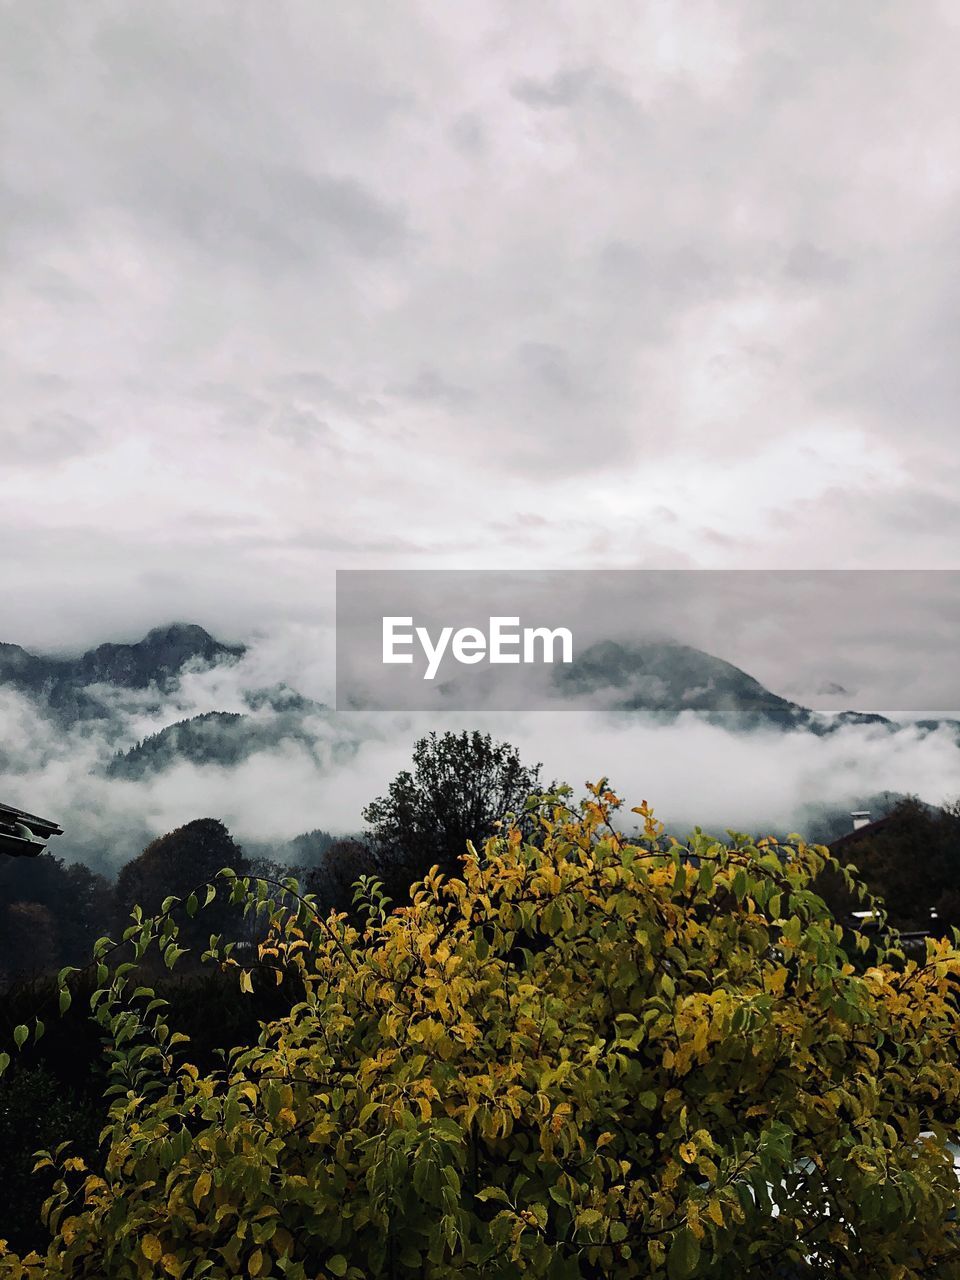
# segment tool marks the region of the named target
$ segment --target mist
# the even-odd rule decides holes
[[[307,650],[306,637],[295,630],[255,640],[242,660],[203,671],[188,667],[168,691],[97,688],[110,713],[106,719],[64,727],[43,715],[28,698],[0,689],[0,799],[55,818],[65,829],[50,851],[112,874],[153,838],[199,817],[219,817],[239,841],[280,849],[296,835],[318,828],[340,835],[363,829],[362,811],[410,761],[415,740],[430,731],[478,729],[515,745],[527,765],[541,763],[543,783],[568,782],[579,796],[585,783],[606,775],[629,807],[647,799],[671,831],[681,834],[696,824],[708,830],[805,834],[823,813],[861,808],[866,798],[883,791],[916,794],[931,804],[960,796],[960,751],[953,729],[848,724],[827,735],[769,730],[737,733],[685,711],[669,724],[637,713],[577,710],[465,713],[335,712],[325,702],[308,703],[293,721],[257,695],[289,684]],[[108,775],[114,757],[168,726],[213,711],[243,716],[250,743],[247,756],[230,766],[173,758],[139,778]],[[304,682],[313,694],[328,692],[332,682],[320,656],[302,666]],[[209,730],[214,747],[220,730],[216,721]]]

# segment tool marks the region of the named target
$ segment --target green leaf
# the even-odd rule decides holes
[[[29,1036],[29,1030],[26,1025],[20,1024],[14,1029],[14,1041],[18,1049],[21,1049],[26,1042]]]
[[[476,1193],[474,1197],[477,1201],[484,1202],[495,1200],[508,1204],[510,1203],[509,1198],[506,1193],[502,1188],[494,1186],[490,1186],[484,1188]]]
[[[335,1254],[328,1260],[326,1265],[328,1270],[336,1277],[343,1277],[346,1273],[348,1264],[345,1257],[341,1254]]]
[[[802,931],[802,923],[797,916],[791,916],[784,925],[782,930],[784,938],[796,945],[799,943]]]
[[[667,1273],[670,1280],[684,1280],[693,1275],[697,1268],[700,1257],[700,1243],[687,1226],[683,1227],[676,1234],[670,1247],[667,1259]]]

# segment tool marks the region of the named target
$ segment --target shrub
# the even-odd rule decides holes
[[[98,1135],[103,1124],[105,1108],[79,1089],[67,1087],[44,1065],[24,1065],[7,1075],[0,1085],[0,1203],[13,1243],[28,1247],[43,1235],[39,1211],[42,1195],[39,1191],[39,1176],[30,1176],[35,1162],[33,1154],[39,1147],[54,1145],[69,1136],[73,1146],[89,1159],[96,1152]]]
[[[960,1102],[959,1014],[950,994],[960,952],[934,942],[920,964],[891,949],[855,970],[840,945],[842,932],[810,885],[830,861],[824,849],[736,837],[723,844],[696,831],[686,847],[666,840],[644,804],[642,833],[628,840],[611,825],[619,801],[601,782],[575,812],[561,794],[530,803],[540,834],[526,842],[516,826],[464,857],[458,879],[428,873],[407,906],[388,912],[371,882],[361,887],[367,921],[361,932],[335,912],[323,919],[296,889],[222,875],[232,900],[272,922],[255,967],[237,967],[241,988],[291,979],[298,995],[288,1014],[264,1024],[258,1045],[233,1052],[223,1070],[203,1074],[187,1060],[146,988],[128,994],[126,969],[103,970],[96,1015],[109,1034],[114,1095],[101,1160],[94,1171],[58,1152],[43,1158],[57,1177],[47,1209],[53,1240],[44,1257],[0,1257],[2,1280],[44,1277],[485,1277],[769,1277],[787,1272],[889,1280],[958,1276],[957,1182],[946,1140]],[[133,923],[128,943],[138,958],[154,939],[172,964],[178,947],[170,902],[158,920]],[[237,955],[213,941],[209,955],[232,967]]]

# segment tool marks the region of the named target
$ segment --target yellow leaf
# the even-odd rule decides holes
[[[711,1197],[707,1204],[707,1214],[716,1225],[720,1227],[724,1227],[724,1220],[722,1208],[717,1198]]]
[[[697,1146],[692,1142],[689,1141],[682,1144],[679,1149],[679,1153],[682,1160],[689,1164],[693,1163],[696,1159],[697,1155]]]
[[[263,1255],[262,1250],[258,1248],[251,1255],[248,1261],[247,1266],[248,1274],[252,1277],[260,1276],[263,1262]]]
[[[159,1239],[153,1234],[147,1234],[141,1242],[141,1250],[146,1258],[153,1262],[159,1261],[163,1253],[162,1245]]]
[[[192,1196],[194,1205],[198,1207],[203,1199],[210,1191],[212,1184],[212,1179],[211,1174],[207,1171],[203,1171],[194,1186]]]
[[[780,966],[774,970],[769,972],[764,975],[764,983],[766,990],[777,997],[782,996],[784,991],[786,979],[788,975],[787,968]]]

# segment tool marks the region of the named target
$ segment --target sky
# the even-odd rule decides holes
[[[865,0],[770,6],[765,0],[511,3],[318,5],[307,0],[32,3],[0,5],[0,577],[3,639],[50,651],[133,637],[169,619],[196,620],[227,640],[283,630],[300,637],[329,622],[336,568],[960,568],[960,479],[955,426],[960,390],[957,207],[960,184],[960,11],[950,3]]]
[[[809,0],[804,5],[751,0],[561,0],[318,4],[311,0],[169,0],[158,6],[115,0],[0,2],[0,638],[43,652],[74,652],[179,619],[252,646],[240,670],[186,685],[147,717],[130,709],[120,738],[58,732],[9,691],[0,690],[0,738],[15,766],[3,796],[65,817],[76,847],[119,862],[147,836],[208,813],[253,839],[319,827],[356,831],[360,809],[408,762],[414,736],[439,722],[407,717],[341,726],[357,752],[326,772],[286,747],[230,771],[178,767],[146,784],[109,784],[98,770],[114,751],[188,713],[243,706],[242,691],[281,679],[322,701],[332,694],[334,574],[341,569],[815,570],[801,591],[788,576],[708,592],[728,609],[722,624],[701,606],[683,609],[684,639],[739,664],[777,692],[807,703],[838,684],[857,709],[949,711],[939,671],[954,672],[959,595],[931,573],[859,607],[833,570],[960,570],[960,475],[955,424],[959,403],[960,8],[946,0]],[[565,715],[452,718],[448,727],[485,727],[575,785],[605,769],[634,801],[646,795],[668,816],[734,824],[791,822],[810,805],[852,805],[885,788],[949,800],[960,792],[955,736],[852,727],[833,736],[733,734],[685,718],[670,730]],[[670,632],[676,600],[652,609],[651,630]]]

